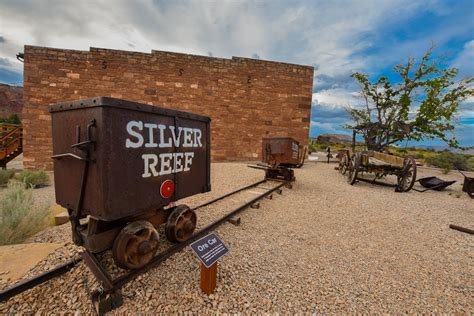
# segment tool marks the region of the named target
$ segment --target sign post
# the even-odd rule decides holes
[[[218,259],[227,254],[229,250],[215,233],[212,233],[194,242],[190,245],[193,251],[197,256],[201,262],[201,269],[200,267],[201,275],[200,286],[202,291],[208,295],[213,293],[216,286]]]
[[[216,262],[208,268],[203,264],[201,263],[200,273],[201,278],[200,280],[200,284],[201,290],[206,294],[208,295],[213,294],[216,286],[217,272],[217,267],[218,263]]]

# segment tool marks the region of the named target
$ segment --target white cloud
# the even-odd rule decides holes
[[[341,130],[337,125],[329,123],[315,122],[311,122],[311,129],[317,132],[321,133],[321,131],[324,131],[324,133],[340,133]]]
[[[474,75],[474,39],[465,44],[463,50],[458,54],[457,58],[453,61],[453,67],[459,68],[459,74],[460,78]],[[470,98],[473,100],[470,102],[474,102],[474,98]]]
[[[318,74],[334,75],[347,74],[354,70],[361,70],[371,64],[367,57],[357,56],[357,52],[372,45],[374,37],[381,25],[401,22],[413,15],[421,8],[428,6],[422,0],[373,1],[332,1],[318,2],[297,0],[290,3],[275,1],[166,1],[145,1],[135,2],[124,0],[91,2],[87,1],[52,1],[44,2],[29,0],[0,2],[0,33],[8,41],[0,46],[0,57],[7,58],[17,71],[22,67],[13,57],[26,44],[88,50],[90,46],[132,50],[148,52],[152,49],[175,51],[207,55],[209,51],[220,57],[240,56],[249,57],[256,53],[263,59],[267,59],[306,64],[315,64],[319,66]]]
[[[354,91],[350,91],[343,88],[335,88],[331,89],[323,90],[319,92],[313,93],[313,100],[320,104],[324,106],[335,107],[340,107],[357,106],[360,102],[359,93]]]

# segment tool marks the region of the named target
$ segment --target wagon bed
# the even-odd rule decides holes
[[[404,159],[404,158],[399,157],[388,154],[377,152],[371,151],[373,152],[367,152],[367,155],[369,158],[367,165],[371,165],[380,167],[387,166],[385,167],[401,168],[403,167]]]

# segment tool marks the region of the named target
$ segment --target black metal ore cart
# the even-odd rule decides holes
[[[159,238],[157,227],[164,224],[167,239],[173,242],[181,242],[192,236],[197,220],[195,212],[185,205],[173,206],[173,202],[189,196],[210,191],[210,119],[207,117],[109,97],[98,97],[90,99],[51,105],[54,170],[55,189],[57,203],[68,209],[71,221],[73,239],[76,244],[85,247],[90,253],[98,253],[110,249],[117,265],[123,268],[137,269],[147,264],[154,256],[158,248]]]

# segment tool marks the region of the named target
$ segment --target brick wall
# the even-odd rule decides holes
[[[260,157],[261,138],[265,136],[291,136],[306,144],[309,136],[313,73],[313,67],[235,57],[226,59],[158,51],[144,53],[92,48],[88,51],[67,50],[30,46],[24,46],[24,107],[23,112],[24,134],[24,168],[51,169],[53,164],[50,158],[52,153],[51,124],[47,106],[51,103],[101,96],[111,96],[206,115],[212,117],[212,157],[213,161],[232,160],[254,160]]]

